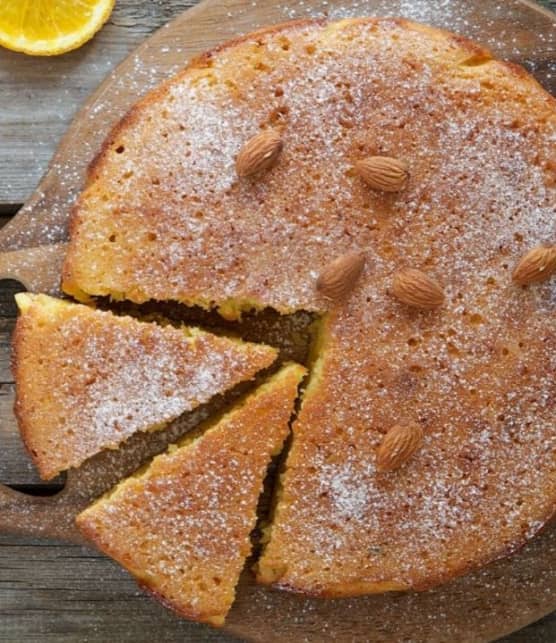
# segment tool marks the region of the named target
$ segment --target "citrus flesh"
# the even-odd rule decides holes
[[[91,39],[107,20],[112,12],[115,0],[1,0],[0,5],[0,45],[12,50],[34,55],[56,55],[76,48]]]

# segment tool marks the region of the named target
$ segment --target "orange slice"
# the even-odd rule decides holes
[[[56,55],[77,48],[92,38],[108,19],[116,0],[0,0],[0,45],[12,50],[34,55]]]

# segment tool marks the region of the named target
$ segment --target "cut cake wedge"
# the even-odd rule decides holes
[[[15,296],[21,312],[16,325],[12,365],[16,383],[16,400],[15,409],[23,439],[43,478],[50,479],[63,470],[80,465],[83,461],[106,448],[115,448],[135,432],[161,429],[170,421],[239,383],[253,378],[257,372],[269,366],[276,359],[277,351],[270,347],[218,336],[191,328],[177,328],[144,322],[41,295],[22,293]]]
[[[287,435],[299,383],[306,372],[302,366],[292,364],[285,367],[203,433],[184,438],[178,446],[172,446],[166,454],[156,457],[148,467],[120,484],[77,517],[78,528],[101,549],[137,577],[138,582],[163,603],[190,619],[221,625],[234,599],[236,585],[245,561],[251,550],[250,533],[255,526],[257,504],[271,457],[279,452]]]

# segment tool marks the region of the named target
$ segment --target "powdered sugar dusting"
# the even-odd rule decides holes
[[[355,474],[348,462],[338,467],[330,467],[324,466],[320,472],[320,476],[322,493],[329,493],[335,510],[340,517],[359,518],[368,506],[368,491],[366,487],[357,483]]]
[[[241,381],[252,378],[257,371],[269,365],[274,359],[274,351],[268,347],[244,344],[205,333],[186,334],[183,330],[149,324],[80,306],[64,307],[58,316],[50,317],[48,311],[49,300],[39,297],[33,304],[27,318],[25,313],[20,323],[25,329],[18,358],[22,364],[17,380],[29,435],[30,446],[51,471],[59,471],[79,464],[102,449],[116,447],[133,433],[158,428],[185,412],[193,409]],[[40,399],[30,399],[28,391],[37,391]],[[52,355],[52,361],[35,355]]]
[[[155,459],[141,476],[127,481],[78,517],[78,525],[107,552],[186,616],[203,620],[224,616],[233,600],[234,590],[245,559],[250,553],[250,533],[255,526],[257,503],[270,458],[280,449],[289,429],[288,424],[303,368],[292,366],[283,370],[191,443],[172,448],[168,453]]]
[[[448,30],[472,38],[476,38],[484,45],[492,48],[497,56],[519,58],[523,53],[523,43],[519,34],[513,33],[513,24],[523,24],[525,20],[524,16],[529,10],[520,3],[512,0],[479,5],[471,2],[452,0],[355,0],[346,4],[329,0],[306,2],[306,0],[295,0],[279,7],[282,15],[288,19],[298,19],[306,17],[337,19],[371,16],[392,17],[399,17]],[[535,44],[542,60],[542,51],[549,50],[556,40],[554,33],[547,30],[546,34],[541,35]]]
[[[472,38],[491,48],[498,57],[515,60],[526,65],[549,90],[555,88],[556,71],[553,60],[545,54],[554,50],[556,38],[554,30],[525,29],[531,20],[531,10],[521,3],[511,0],[478,6],[463,0],[355,0],[347,4],[330,0],[315,1],[295,0],[291,2],[265,7],[263,23],[254,14],[248,19],[249,12],[258,4],[243,3],[228,14],[228,18],[235,18],[214,26],[214,45],[243,33],[247,22],[253,29],[290,19],[311,18],[341,18],[359,16],[400,16],[451,30]],[[34,211],[40,211],[42,216],[28,219],[25,228],[4,229],[2,242],[3,248],[26,247],[58,242],[66,238],[69,212],[84,182],[86,166],[98,150],[111,125],[120,118],[131,104],[166,77],[176,73],[196,50],[196,43],[185,43],[182,32],[163,29],[160,42],[133,55],[125,70],[119,69],[112,85],[91,105],[88,117],[94,122],[94,128],[85,139],[76,132],[75,155],[67,150],[64,162],[55,160],[50,169],[52,185],[58,181],[66,189],[53,192],[49,187],[44,195],[37,192],[38,202],[33,204]]]
[[[286,312],[298,308],[321,309],[314,295],[314,273],[323,263],[322,255],[337,252],[346,241],[343,212],[366,207],[353,215],[354,229],[359,230],[364,217],[374,229],[380,226],[372,196],[366,202],[349,174],[356,155],[389,151],[411,157],[419,177],[406,197],[390,207],[411,211],[416,222],[439,206],[431,183],[440,179],[441,195],[450,189],[462,196],[460,208],[479,218],[486,194],[493,193],[491,208],[525,210],[514,234],[531,237],[531,216],[537,221],[534,234],[544,240],[550,232],[552,209],[546,189],[545,164],[553,132],[546,131],[543,143],[533,128],[514,126],[509,115],[523,112],[518,99],[505,112],[490,107],[490,91],[480,69],[454,69],[446,89],[438,61],[438,45],[425,51],[418,31],[393,45],[388,32],[396,23],[386,23],[383,35],[369,27],[365,36],[378,45],[371,48],[361,35],[335,43],[337,53],[309,29],[291,51],[283,39],[269,39],[265,46],[246,45],[249,73],[234,79],[227,72],[236,62],[236,50],[223,50],[213,62],[175,83],[161,101],[145,107],[137,127],[127,128],[113,146],[126,150],[119,156],[113,153],[101,169],[102,189],[110,194],[109,207],[95,193],[82,206],[96,214],[84,218],[78,251],[87,266],[87,279],[79,287],[91,293],[123,292],[133,299],[194,299],[199,291],[209,303],[230,298],[260,302]],[[282,129],[285,145],[280,164],[261,182],[237,182],[233,160],[242,143],[264,126]],[[527,150],[541,144],[543,160],[532,163]],[[349,42],[351,62],[348,79],[341,51]],[[445,41],[445,57],[466,56]],[[440,165],[449,166],[444,152],[458,146],[447,174]],[[482,110],[488,110],[489,128],[482,132]],[[463,196],[472,181],[476,203]],[[499,233],[505,243],[509,228],[500,220]],[[333,208],[334,216],[323,222],[319,213]],[[165,245],[144,243],[150,237],[166,239]],[[408,60],[418,49],[420,59],[412,67]],[[498,145],[506,150],[498,168]],[[119,241],[111,245],[104,242],[112,233]],[[436,152],[430,156],[429,127]],[[524,190],[525,173],[529,174],[530,190]],[[447,110],[454,114],[448,122],[441,118]],[[306,47],[316,50],[307,60]],[[284,266],[280,273],[272,269],[275,264]],[[477,171],[485,163],[490,171]]]

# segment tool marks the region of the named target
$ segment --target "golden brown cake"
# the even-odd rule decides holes
[[[79,297],[103,295],[140,302],[153,299],[214,306],[230,319],[246,308],[271,306],[281,312],[312,310],[322,318],[312,373],[294,433],[274,520],[258,571],[259,581],[296,591],[327,596],[428,587],[513,551],[536,533],[553,515],[556,505],[555,425],[556,285],[554,278],[522,287],[510,277],[520,258],[537,245],[555,243],[556,102],[522,68],[492,59],[488,51],[460,37],[400,19],[351,19],[333,23],[321,21],[292,23],[251,34],[206,54],[134,107],[112,133],[91,168],[88,184],[76,205],[64,275],[64,289]],[[342,268],[354,289],[330,288],[330,263],[353,253],[365,256],[363,273]],[[257,144],[251,142],[260,131],[279,132],[280,149]],[[250,171],[265,160],[261,150],[275,163],[258,173]]]
[[[23,439],[43,478],[48,479],[68,468],[75,467],[102,449],[114,448],[135,432],[159,429],[173,419],[242,381],[251,379],[260,370],[270,365],[276,357],[276,349],[217,336],[191,328],[177,328],[139,321],[41,295],[21,293],[15,296],[20,312],[14,336],[13,368],[16,385],[15,409]]]
[[[250,534],[256,524],[256,508],[271,457],[279,453],[289,430],[288,426],[299,384],[305,373],[304,367],[292,364],[284,368],[205,431],[196,437],[187,437],[179,444],[170,448],[167,454],[156,457],[147,469],[124,481],[77,517],[77,523],[82,532],[133,574],[140,584],[166,605],[189,618],[221,626],[234,598],[236,585],[245,561],[251,551]]]

